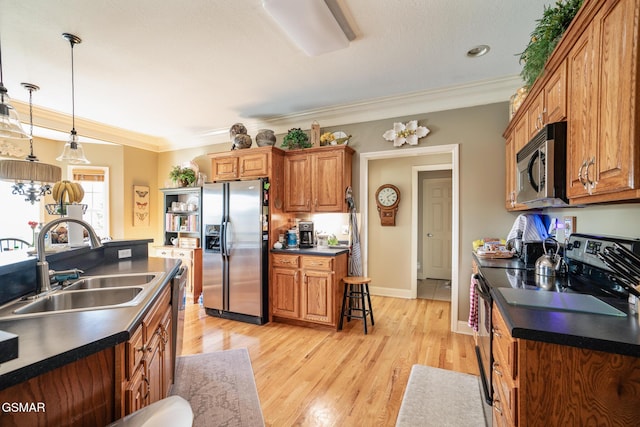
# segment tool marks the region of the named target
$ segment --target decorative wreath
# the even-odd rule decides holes
[[[402,123],[394,123],[393,129],[387,131],[383,134],[383,138],[389,141],[393,141],[396,148],[406,143],[410,145],[418,145],[418,139],[427,135],[430,131],[429,129],[423,126],[418,126],[417,120],[408,121],[406,125]]]

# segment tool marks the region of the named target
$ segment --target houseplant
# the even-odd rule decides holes
[[[178,165],[173,167],[169,174],[170,179],[175,183],[182,187],[186,187],[192,185],[196,180],[196,174],[194,170],[190,168],[182,167]]]
[[[307,134],[299,128],[291,128],[288,132],[284,137],[281,146],[282,147],[290,149],[305,148],[309,148],[312,146],[310,142]]]
[[[538,23],[531,35],[530,41],[526,48],[520,55],[520,61],[523,65],[521,75],[525,83],[526,87],[530,88],[542,71],[548,58],[555,48],[560,39],[582,5],[583,0],[557,0],[555,6],[545,7],[542,18],[537,21]]]

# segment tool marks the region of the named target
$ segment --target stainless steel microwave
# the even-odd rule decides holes
[[[532,208],[543,207],[567,206],[566,189],[566,122],[558,122],[545,125],[543,129],[516,154],[517,169],[516,188],[517,192],[516,201]]]

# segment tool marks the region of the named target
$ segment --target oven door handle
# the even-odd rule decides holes
[[[478,294],[478,296],[488,301],[492,300],[489,289],[490,289],[484,278],[479,274],[475,273],[473,277],[475,281],[476,290]]]

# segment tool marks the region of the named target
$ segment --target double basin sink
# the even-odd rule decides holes
[[[28,297],[0,306],[0,318],[5,319],[9,318],[18,319],[24,317],[30,317],[55,313],[61,313],[134,306],[143,301],[147,294],[162,277],[162,273],[141,273],[137,274],[119,274],[81,277],[67,285],[48,294],[36,297]]]

